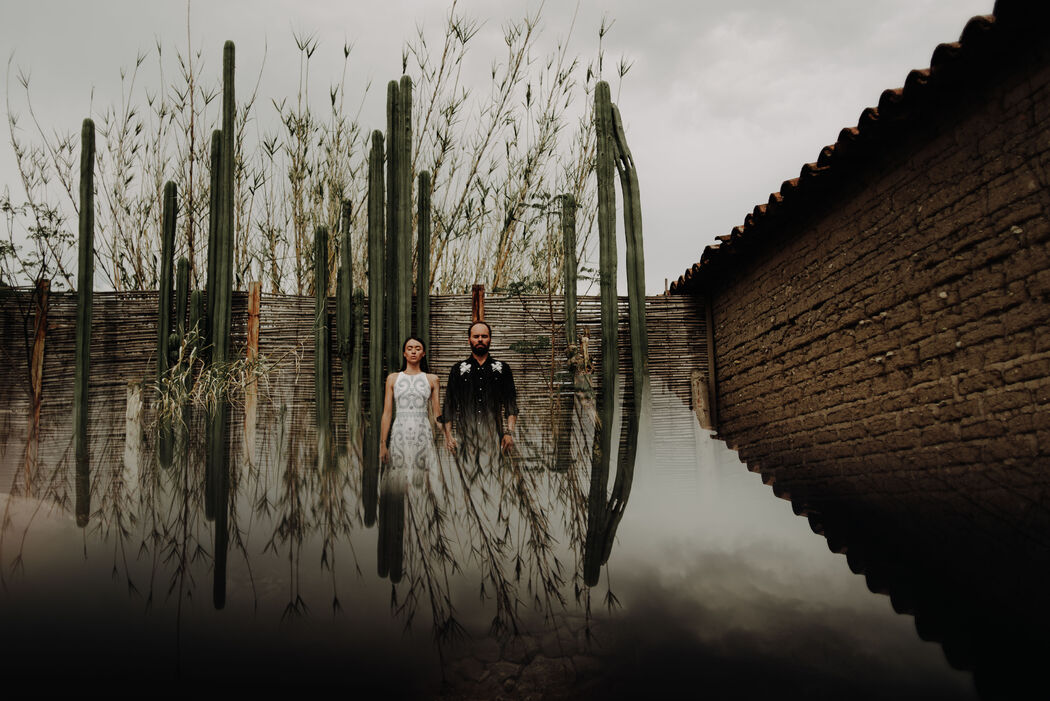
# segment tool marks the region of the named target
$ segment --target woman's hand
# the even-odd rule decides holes
[[[457,444],[453,436],[448,432],[445,437],[445,445],[449,452],[454,453],[456,452]]]
[[[380,461],[384,464],[390,462],[390,456],[388,447],[385,445],[381,445],[380,450]]]

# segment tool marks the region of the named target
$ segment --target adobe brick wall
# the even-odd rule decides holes
[[[1047,49],[1036,47],[1021,65],[961,90],[958,100],[922,117],[863,171],[850,174],[820,209],[788,222],[721,266],[711,283],[720,436],[782,496],[790,496],[802,509],[842,501],[854,511],[896,515],[902,527],[921,511],[925,525],[938,515],[946,536],[968,527],[977,511],[1001,527],[976,526],[969,535],[993,546],[1004,534],[1038,543],[1045,553],[1048,522],[1045,503],[1050,475],[1050,65]]]

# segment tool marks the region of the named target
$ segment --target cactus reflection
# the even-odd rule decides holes
[[[590,592],[584,581],[584,564],[607,561],[622,503],[596,499],[590,485],[591,445],[595,422],[590,394],[580,391],[572,419],[573,464],[555,466],[556,446],[523,434],[513,455],[484,454],[475,462],[441,451],[437,467],[429,474],[406,477],[380,472],[376,481],[377,529],[367,528],[362,458],[358,450],[337,449],[331,469],[321,469],[314,432],[291,429],[304,423],[293,413],[313,409],[293,406],[286,398],[267,395],[266,382],[261,382],[255,450],[246,450],[233,422],[227,475],[208,475],[206,438],[210,420],[207,398],[181,394],[179,401],[159,401],[139,383],[128,386],[126,406],[114,407],[107,414],[126,423],[125,439],[92,446],[90,496],[94,506],[85,533],[87,540],[112,552],[112,570],[150,605],[174,606],[176,613],[210,581],[214,608],[223,608],[229,601],[270,608],[276,573],[282,572],[283,616],[298,616],[329,605],[336,612],[343,609],[341,577],[373,571],[393,584],[391,611],[407,625],[429,619],[437,641],[448,642],[464,632],[462,591],[479,591],[490,630],[498,634],[519,634],[529,610],[550,621],[568,607],[590,613]],[[15,495],[33,493],[38,514],[74,511],[69,489],[72,448],[53,465],[40,464],[31,484],[16,484]],[[6,515],[0,537],[0,559],[5,577],[21,565],[36,516],[24,521]],[[200,361],[178,355],[164,395],[187,386],[178,371]],[[161,423],[174,434],[170,467],[159,459]],[[331,595],[330,602],[306,592],[315,591],[319,572]],[[181,350],[196,353],[195,331],[191,329]],[[587,539],[590,523],[603,537]],[[616,471],[628,468],[622,454]],[[375,551],[375,569],[368,565]]]

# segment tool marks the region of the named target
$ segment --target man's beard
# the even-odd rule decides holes
[[[479,342],[472,345],[472,350],[474,354],[481,355],[487,355],[489,348],[489,344],[483,342]]]

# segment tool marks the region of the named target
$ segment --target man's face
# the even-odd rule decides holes
[[[473,353],[480,356],[487,355],[490,342],[490,334],[488,328],[482,324],[476,324],[471,327],[469,338],[471,348]]]

